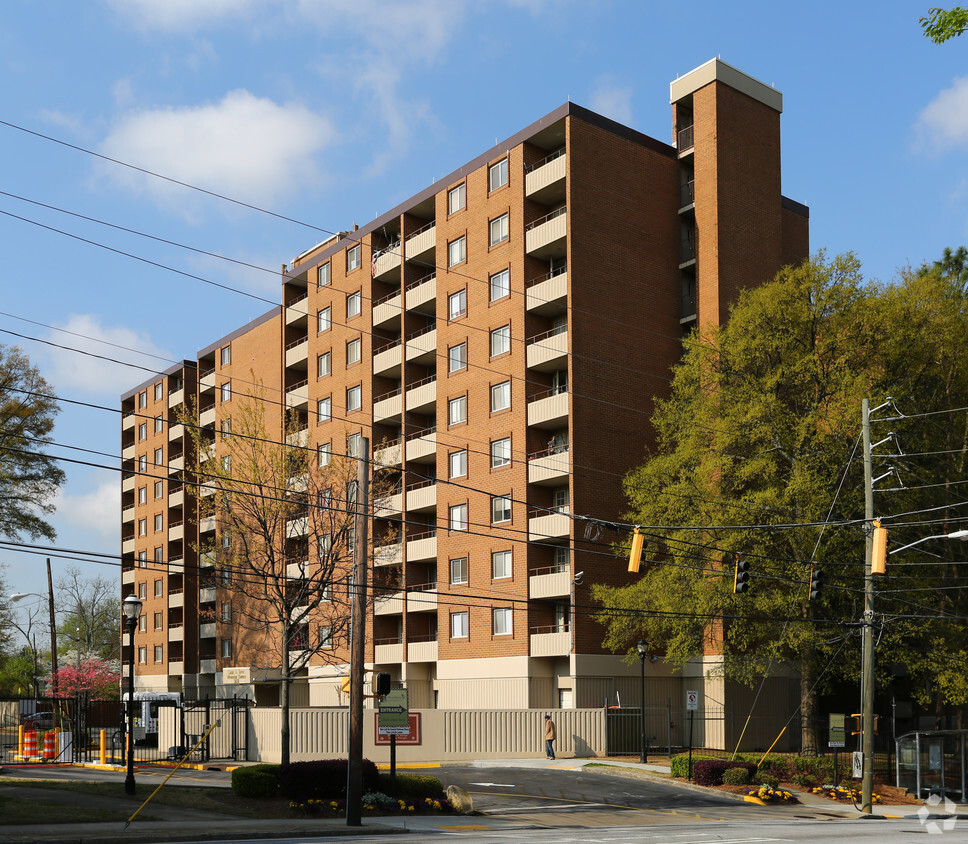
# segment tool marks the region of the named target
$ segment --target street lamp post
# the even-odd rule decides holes
[[[647,656],[647,646],[642,639],[637,642],[636,648],[640,662],[640,670],[641,682],[640,697],[641,707],[640,711],[641,745],[640,762],[643,764],[647,763],[646,726],[645,709],[645,663]]]
[[[57,649],[54,602],[52,587],[47,596],[40,593],[13,593],[9,597],[13,603],[28,597],[34,597],[44,599],[48,601],[50,635],[51,647],[51,688],[53,697],[58,697],[58,676]]]
[[[134,704],[134,634],[142,606],[142,601],[133,594],[126,597],[122,603],[122,610],[128,632],[129,642],[127,720],[127,772],[125,782],[125,793],[129,795],[135,795],[134,760],[133,748]]]

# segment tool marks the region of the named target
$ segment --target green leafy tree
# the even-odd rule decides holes
[[[935,267],[908,273],[894,285],[879,287],[866,283],[854,256],[821,256],[781,272],[774,282],[742,294],[726,325],[693,337],[675,373],[670,397],[656,406],[657,448],[626,480],[631,522],[648,526],[653,564],[630,587],[596,587],[593,595],[605,605],[606,646],[626,651],[638,637],[662,646],[668,660],[679,666],[706,653],[722,653],[725,676],[752,685],[778,660],[796,661],[801,671],[802,743],[814,748],[815,682],[846,636],[845,622],[856,622],[861,613],[864,533],[859,525],[823,528],[826,521],[863,519],[862,469],[858,441],[862,398],[892,395],[898,405],[922,411],[968,405],[968,374],[958,356],[968,340],[968,313],[960,284]],[[882,603],[891,618],[878,659],[886,667],[891,654],[914,660],[908,648],[925,645],[924,605],[905,606],[899,593]],[[880,504],[884,514],[953,504],[953,491],[941,488],[908,490]],[[959,467],[915,458],[897,468],[955,479]],[[732,594],[732,562],[739,554],[751,564],[751,588],[743,595]],[[807,587],[812,559],[822,565],[827,583],[822,602],[809,602]],[[928,452],[926,428],[899,420],[894,429]],[[951,425],[937,429],[957,449]],[[836,667],[851,672],[858,660],[840,660]]]
[[[949,10],[938,8],[930,8],[928,16],[920,18],[920,22],[924,35],[936,44],[941,44],[954,37],[960,36],[968,27],[968,9],[960,7],[955,7]]]
[[[70,566],[56,583],[55,606],[65,612],[58,627],[58,652],[69,657],[72,652],[76,658],[115,661],[120,660],[120,639],[119,634],[120,604],[117,593],[117,584],[106,578],[95,576],[85,577],[78,567]]]
[[[19,348],[0,345],[0,533],[15,539],[24,535],[34,538],[54,539],[55,529],[42,517],[54,510],[52,501],[65,475],[53,458],[43,452],[43,447],[48,444],[58,406],[51,397],[52,389]]]

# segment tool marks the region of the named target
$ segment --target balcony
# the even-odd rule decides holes
[[[293,538],[308,535],[309,529],[309,524],[307,515],[302,517],[290,520],[286,522],[286,534],[287,538]]]
[[[547,205],[562,201],[565,195],[565,186],[564,182],[567,170],[567,157],[564,146],[544,158],[531,167],[525,178],[525,188],[527,197]]]
[[[553,389],[544,393],[538,394],[527,405],[528,425],[540,428],[554,430],[566,427],[569,413],[569,392],[559,389]]]
[[[379,664],[398,663],[402,663],[404,652],[404,644],[398,640],[377,640],[374,647],[374,663]]]
[[[401,542],[374,547],[374,566],[381,566],[400,565],[403,561],[403,547]]]
[[[199,638],[215,638],[217,634],[216,623],[214,622],[207,622],[199,625]]]
[[[398,341],[394,341],[379,349],[373,354],[373,376],[392,377],[400,377],[403,357],[403,345]]]
[[[546,449],[528,456],[528,482],[534,484],[558,486],[568,478],[570,461],[570,450],[568,446],[553,445]]]
[[[436,459],[437,440],[435,428],[430,428],[416,433],[407,438],[405,450],[407,462],[434,463]]]
[[[397,439],[383,443],[374,450],[374,462],[380,466],[387,467],[392,467],[400,465],[402,458],[402,439]],[[374,416],[376,419],[376,412]]]
[[[177,592],[170,592],[168,596],[168,605],[169,609],[184,608],[184,594],[181,590]]]
[[[400,241],[396,240],[388,245],[385,249],[379,251],[376,257],[372,262],[372,277],[379,279],[395,271],[399,273],[401,261],[400,246]]]
[[[407,602],[406,607],[408,612],[432,612],[436,613],[438,605],[437,583],[427,583],[413,586],[407,588]]]
[[[122,524],[129,522],[133,522],[135,518],[135,505],[130,505],[123,508],[122,511]]]
[[[135,580],[135,569],[127,569],[122,572],[122,585],[134,584]]]
[[[539,542],[551,539],[568,539],[570,531],[571,520],[567,514],[557,513],[543,513],[529,517],[528,523],[529,541],[534,542]]]
[[[407,646],[407,656],[408,662],[433,662],[438,660],[438,643],[436,639],[425,641],[410,641]]]
[[[406,546],[407,558],[408,562],[418,562],[422,561],[435,560],[437,555],[437,534],[435,529],[424,533],[416,533],[408,536]]]
[[[566,270],[561,270],[551,273],[529,280],[526,286],[526,309],[541,315],[551,316],[563,313],[566,307],[567,300],[568,275]]]
[[[216,376],[214,367],[199,375],[199,394],[214,390],[216,383]],[[171,406],[171,401],[169,401],[169,405]]]
[[[379,300],[374,304],[372,312],[372,323],[374,328],[379,327],[400,317],[401,311],[401,296],[399,292],[395,292]]]
[[[177,627],[170,627],[168,631],[168,642],[184,642],[184,626],[179,626]]]
[[[213,568],[216,564],[216,551],[204,551],[199,556],[199,566],[203,568]]]
[[[413,333],[407,338],[406,349],[406,361],[420,363],[427,366],[434,365],[436,361],[437,332],[435,325]]]
[[[570,567],[559,568],[555,567],[536,570],[529,578],[529,599],[540,599],[569,597],[571,593],[572,578]]]
[[[568,629],[561,630],[553,627],[534,627],[530,633],[530,656],[535,657],[545,657],[568,656],[571,652],[571,635]]]
[[[395,593],[381,597],[377,597],[374,602],[374,614],[378,616],[387,615],[395,615],[402,614],[404,610],[404,592],[400,591]]]
[[[184,438],[185,428],[183,423],[174,423],[168,425],[168,440],[170,444],[181,442]]]
[[[564,243],[567,232],[567,217],[566,208],[562,207],[537,220],[526,229],[526,251],[538,258],[549,258],[565,255]]]
[[[436,376],[430,376],[407,386],[406,395],[406,411],[413,413],[419,413],[427,415],[434,413],[436,409],[437,389]]]
[[[168,529],[168,541],[171,542],[184,540],[185,532],[183,522],[177,522],[171,524]]]
[[[680,187],[680,202],[679,213],[682,213],[694,207],[695,199],[695,182],[694,179],[681,184]]]
[[[217,659],[200,659],[200,674],[214,674],[217,670]]]
[[[402,414],[402,397],[400,389],[396,389],[390,393],[386,394],[373,403],[373,421],[376,423],[385,423],[389,421],[400,421]]]
[[[687,126],[677,132],[677,149],[680,157],[685,153],[692,151],[694,146],[694,126]]]
[[[286,403],[287,407],[295,409],[308,409],[308,381],[303,380],[294,384],[287,389],[286,396]]]
[[[287,434],[286,441],[288,445],[297,448],[308,448],[309,436],[308,428],[303,428],[303,429],[291,432],[292,433]]]
[[[170,558],[167,567],[168,575],[184,575],[184,558],[180,556]]]
[[[304,293],[290,300],[285,309],[285,323],[287,326],[292,325],[296,325],[302,321],[308,321],[308,294]]]
[[[308,362],[308,338],[304,337],[291,342],[286,346],[285,355],[285,366],[290,367],[297,366]]]
[[[436,510],[437,498],[437,487],[435,481],[429,481],[419,486],[407,488],[406,499],[407,510],[410,512],[416,512]]]
[[[199,521],[199,533],[213,532],[216,527],[216,519],[214,515],[202,517]]]
[[[412,260],[429,262],[432,266],[435,260],[436,234],[435,221],[431,221],[414,232],[407,238],[405,246],[405,257],[408,261]]]
[[[168,469],[169,473],[175,473],[183,471],[185,467],[185,462],[184,455],[179,455],[169,459],[168,464]]]
[[[568,341],[568,332],[565,326],[553,328],[549,331],[536,335],[531,339],[526,348],[526,363],[528,368],[540,371],[552,371],[567,367]]]
[[[169,661],[168,666],[168,673],[173,676],[180,676],[184,675],[184,660],[177,660],[175,661]]]
[[[399,491],[388,495],[374,499],[374,513],[377,517],[386,518],[402,514],[403,494]]]
[[[134,460],[136,453],[136,445],[131,445],[126,447],[122,451],[122,460]]]
[[[136,416],[132,413],[126,413],[122,418],[122,431],[133,430],[136,426]]]
[[[169,508],[176,507],[181,507],[184,503],[185,493],[183,488],[168,493],[168,504]]]
[[[407,285],[405,292],[405,306],[408,311],[415,311],[425,313],[429,315],[434,315],[436,311],[436,276],[434,272]]]
[[[136,482],[136,477],[133,475],[122,479],[122,493],[133,492],[135,488]]]
[[[199,604],[215,603],[217,594],[217,591],[215,587],[204,587],[199,590]]]
[[[183,388],[180,388],[169,393],[168,400],[168,405],[169,409],[175,408],[184,403],[185,397]]]
[[[135,547],[135,538],[129,538],[122,541],[122,554],[126,555],[130,555],[134,553]]]

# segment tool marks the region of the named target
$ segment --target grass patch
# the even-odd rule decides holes
[[[106,810],[102,808],[52,802],[41,798],[27,802],[0,796],[0,827],[37,824],[72,824],[90,822],[125,822],[131,812],[117,810]]]

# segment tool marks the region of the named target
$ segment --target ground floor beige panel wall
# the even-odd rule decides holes
[[[446,660],[437,662],[435,688],[437,695],[437,706],[441,709],[527,709],[531,698],[529,657],[512,657],[514,658]]]

